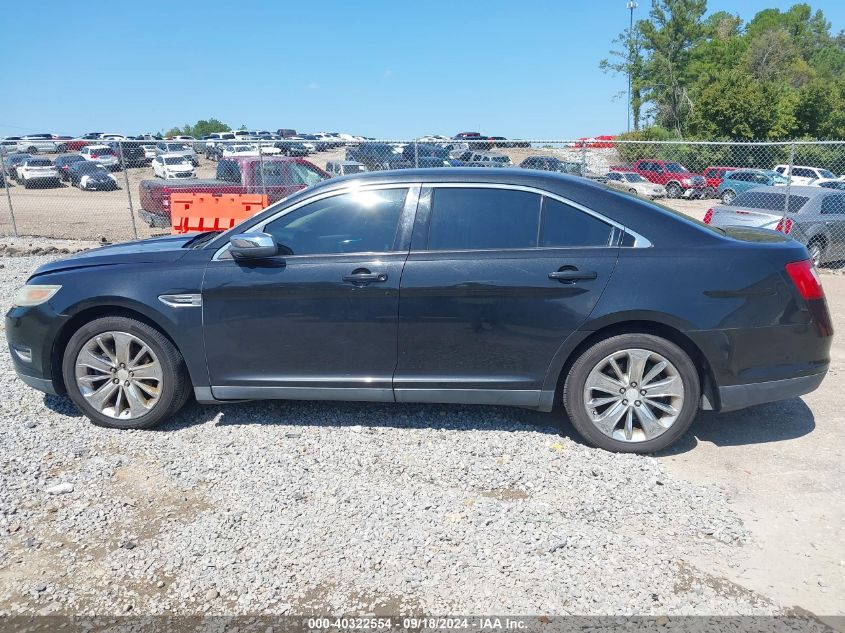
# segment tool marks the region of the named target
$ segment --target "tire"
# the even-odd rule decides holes
[[[685,433],[697,414],[700,397],[700,384],[697,370],[690,358],[681,348],[664,338],[649,334],[630,333],[613,336],[598,342],[582,353],[572,366],[564,384],[563,403],[572,424],[585,441],[594,446],[608,451],[646,454],[661,450],[671,445]],[[635,400],[640,406],[630,406],[624,396],[640,398],[642,385],[632,386],[624,394],[598,389],[588,389],[588,384],[602,384],[594,381],[597,372],[601,375],[601,368],[609,368],[609,357],[618,356],[617,365],[626,375],[630,375],[630,366],[623,361],[628,351],[640,358],[648,358],[643,363],[643,379],[648,379],[645,390],[652,384],[663,383],[672,385],[671,390],[680,393],[680,397],[658,397],[654,400],[644,398]],[[595,404],[590,411],[585,404],[587,392],[596,400],[615,398],[614,402]],[[611,421],[604,432],[590,415],[600,418],[607,414]],[[649,372],[664,360],[668,363],[667,368],[649,379]],[[640,410],[649,410],[652,414],[652,423],[643,425]],[[656,402],[676,412],[674,416],[645,402]],[[630,413],[632,421],[630,439],[625,439],[627,432],[625,424]],[[626,377],[618,381],[621,389],[628,386]],[[614,413],[621,410],[622,414],[613,424]],[[605,383],[615,389],[615,382]],[[664,391],[671,391],[667,385]],[[653,415],[657,410],[659,418]]]
[[[679,198],[682,194],[682,190],[678,183],[671,182],[666,185],[667,198]]]
[[[56,149],[56,153],[64,153],[68,151],[67,145],[65,144],[60,144]]]
[[[23,184],[25,189],[30,189],[31,185],[30,181],[25,179],[24,179],[22,184]]]
[[[730,205],[736,197],[736,193],[731,189],[727,189],[722,192],[721,198],[722,204]]]
[[[62,371],[68,395],[80,410],[93,424],[107,428],[130,429],[143,429],[150,428],[168,419],[182,407],[190,396],[190,380],[181,354],[166,336],[151,326],[128,317],[110,316],[96,319],[80,327],[71,337],[64,351]],[[136,354],[142,354],[136,365],[144,368],[147,373],[155,371],[157,377],[147,376],[129,381],[130,359]],[[110,369],[117,369],[115,358],[120,362],[121,356],[126,360],[121,376]],[[96,394],[107,390],[100,406],[94,406]],[[124,380],[125,389],[118,381],[117,387],[110,387],[114,380]],[[88,356],[89,364],[78,364],[78,360],[83,360]],[[93,354],[80,355],[84,350],[94,350]],[[100,347],[95,340],[98,336],[104,345]],[[141,352],[142,346],[146,346],[149,352]],[[141,389],[137,384],[152,390]],[[116,378],[102,378],[111,375]],[[131,410],[130,403],[136,410]]]
[[[27,152],[34,155],[38,153],[37,147],[31,146],[27,149]]]
[[[637,189],[631,188],[627,191],[632,194],[636,196],[638,195]]]
[[[825,245],[821,239],[812,239],[807,248],[807,249],[811,259],[816,267],[820,266],[824,257]]]

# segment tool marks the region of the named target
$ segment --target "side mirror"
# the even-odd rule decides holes
[[[230,238],[230,246],[229,251],[234,259],[254,259],[265,258],[274,256],[278,253],[278,249],[274,239],[271,235],[259,232],[249,233],[236,234]]]

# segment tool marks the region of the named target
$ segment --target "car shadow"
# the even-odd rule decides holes
[[[267,400],[219,405],[201,405],[192,400],[173,419],[151,430],[157,432],[174,432],[212,421],[219,427],[247,425],[310,427],[308,426],[390,428],[454,430],[483,430],[517,432],[538,432],[569,439],[581,445],[587,445],[575,431],[559,404],[553,412],[541,412],[522,408],[469,405]],[[689,431],[672,446],[655,454],[659,456],[677,455],[695,449],[699,442],[709,442],[717,446],[736,446],[785,441],[805,436],[815,429],[815,420],[812,411],[799,397],[722,414],[703,412],[695,419]],[[45,395],[44,405],[62,416],[83,418],[71,400],[65,396]]]

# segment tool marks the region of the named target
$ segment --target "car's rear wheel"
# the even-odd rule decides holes
[[[680,197],[682,193],[682,189],[680,187],[677,183],[671,182],[666,187],[667,197],[672,198],[676,198]]]
[[[722,202],[727,205],[730,205],[736,197],[736,193],[731,189],[727,189],[722,192],[721,198]]]
[[[182,356],[169,339],[153,327],[131,318],[113,316],[96,319],[82,326],[70,339],[65,350],[62,369],[68,395],[84,414],[96,425],[112,428],[131,429],[150,428],[170,417],[183,406],[189,396],[190,384]]]
[[[37,147],[33,146],[29,146],[31,147],[27,148],[27,152],[31,154],[36,154],[39,152],[38,151]]]
[[[636,189],[635,188],[631,188],[627,191],[632,194],[634,195],[638,195],[638,193]]]
[[[688,355],[672,342],[654,335],[633,333],[614,336],[597,343],[582,353],[573,365],[564,385],[563,401],[571,423],[587,442],[597,447],[616,452],[651,453],[671,445],[688,429],[697,412],[700,395],[698,372]]]
[[[717,197],[716,196],[716,190],[713,186],[709,186],[707,187],[706,187],[703,194],[703,198],[709,199]]]
[[[56,149],[57,154],[58,153],[64,153],[68,151],[67,145],[64,144],[60,144]]]

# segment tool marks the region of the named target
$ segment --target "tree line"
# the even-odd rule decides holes
[[[652,0],[648,19],[638,20],[615,39],[611,56],[599,64],[604,71],[632,76],[629,100],[634,131],[622,137],[646,140],[689,139],[778,140],[799,138],[818,139],[845,139],[845,32],[833,32],[821,9],[814,11],[809,4],[797,4],[785,11],[773,8],[760,11],[747,23],[739,16],[722,11],[707,16],[707,0]]]

